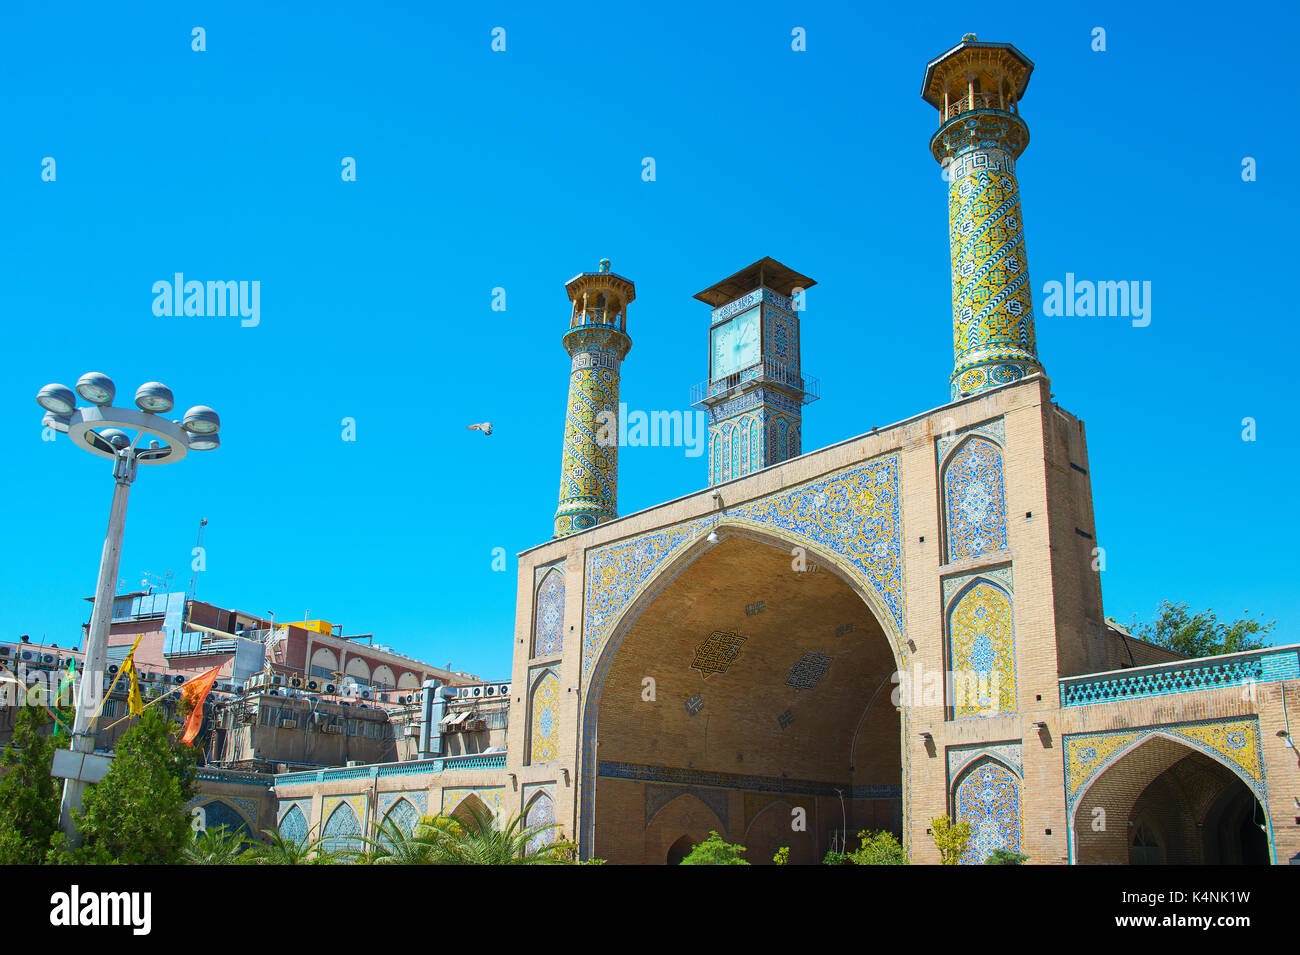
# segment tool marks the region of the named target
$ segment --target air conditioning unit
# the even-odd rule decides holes
[[[412,737],[418,737],[420,732],[420,727],[416,725],[407,725],[404,729],[404,736],[409,738]]]
[[[114,675],[118,672],[119,668],[117,664],[109,664],[107,671],[110,675]]]
[[[162,677],[157,672],[151,671],[142,671],[140,674],[141,679],[148,682],[158,682]]]
[[[489,686],[484,688],[484,696],[489,697],[494,696],[497,688],[493,686]]]
[[[55,654],[49,653],[45,653],[41,655],[41,664],[52,666],[57,663],[57,658]]]
[[[377,701],[387,703],[391,701],[391,695],[388,693],[380,693],[377,697]]]
[[[319,689],[319,685],[317,681],[313,680],[307,682],[307,689],[314,692]]]
[[[273,687],[268,691],[268,695],[273,696],[279,697],[284,695],[284,691],[277,687]]]
[[[27,662],[31,662],[35,660],[37,656],[35,651],[25,650],[20,653],[20,659]]]
[[[178,685],[184,684],[188,679],[185,675],[181,674],[176,674],[170,678],[172,682]]]
[[[507,697],[510,695],[511,685],[509,684],[501,684],[498,688],[499,695]]]
[[[14,652],[12,646],[5,645],[0,647],[0,658],[11,659]]]
[[[304,682],[299,676],[290,677],[289,686],[296,689],[302,688],[304,686]]]
[[[65,668],[76,665],[79,665],[79,661],[74,657],[71,656],[64,658],[60,661],[60,665]]]
[[[482,696],[484,688],[481,686],[470,687],[471,691],[469,695],[474,698],[478,698]]]
[[[328,694],[332,695],[337,693],[337,686],[332,683],[328,683],[325,685],[324,692]]]
[[[360,692],[361,699],[371,699],[372,695],[371,690],[367,688],[363,688]]]
[[[271,684],[275,686],[283,686],[285,682],[285,677],[281,674],[276,673],[271,675]]]

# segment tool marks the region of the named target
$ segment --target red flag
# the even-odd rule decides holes
[[[218,666],[185,683],[181,690],[182,699],[190,704],[192,708],[187,720],[181,742],[191,746],[200,729],[203,719],[203,708],[204,702],[216,679],[221,667]]]

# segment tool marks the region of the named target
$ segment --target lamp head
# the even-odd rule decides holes
[[[220,429],[220,418],[212,408],[205,406],[194,406],[185,413],[182,423],[182,427],[191,434],[214,434]]]
[[[159,382],[147,382],[138,388],[135,395],[135,404],[143,411],[155,414],[165,414],[171,411],[174,406],[174,398],[170,388]]]
[[[110,405],[115,395],[115,385],[108,376],[97,372],[90,372],[82,376],[78,381],[76,388],[77,393],[88,402],[99,406]]]
[[[76,408],[76,395],[66,386],[55,383],[45,385],[39,391],[37,397],[38,404],[47,411],[55,415],[66,416],[71,414]]]

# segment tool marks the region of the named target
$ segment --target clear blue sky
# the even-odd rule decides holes
[[[222,450],[142,474],[131,501],[121,579],[172,571],[183,589],[199,518],[209,518],[200,598],[289,620],[307,611],[426,659],[496,677],[509,673],[518,551],[549,539],[556,498],[568,363],[559,341],[569,310],[562,283],[606,257],[637,284],[621,390],[632,409],[686,408],[689,386],[707,375],[707,309],[690,296],[765,254],[817,278],[804,320],[803,364],[822,380],[824,399],[807,410],[804,449],[814,449],[945,403],[952,358],[945,187],[926,147],[938,117],[918,96],[925,63],[969,33],[1015,44],[1037,64],[1022,110],[1033,140],[1019,167],[1041,355],[1059,402],[1087,423],[1107,615],[1149,617],[1161,599],[1278,619],[1282,641],[1300,640],[1295,510],[1283,480],[1297,468],[1295,268],[1295,15],[1280,4],[1036,4],[965,13],[933,5],[617,3],[448,5],[325,2],[11,6],[0,31],[3,330],[0,414],[15,450],[0,477],[7,507],[0,561],[0,634],[74,642],[88,613],[111,491],[108,464],[61,441],[42,443],[35,390],[93,369],[113,375],[123,393],[150,378],[168,382],[181,405],[211,403],[224,418]],[[1042,316],[1042,285],[1069,272],[1086,279],[1151,281],[1153,322]],[[196,279],[260,281],[261,325],[244,329],[235,318],[154,317],[151,284],[179,272]],[[625,450],[618,489],[623,514],[703,487],[707,462],[671,448]],[[494,546],[511,554],[507,573],[490,570]],[[807,29],[807,53],[790,51],[793,27]],[[341,181],[342,157],[356,157],[358,181]],[[1244,156],[1258,160],[1258,182],[1241,181]],[[205,27],[207,52],[191,52],[192,27]],[[1094,26],[1107,29],[1107,52],[1090,49]],[[507,289],[507,311],[491,311],[492,288]],[[1245,416],[1257,419],[1258,441],[1240,440]],[[495,26],[506,28],[507,52],[490,51]],[[56,182],[40,181],[44,156],[56,158]],[[657,182],[641,181],[644,156],[656,158]],[[357,441],[341,441],[343,418],[356,419]],[[465,427],[492,420],[491,438]]]

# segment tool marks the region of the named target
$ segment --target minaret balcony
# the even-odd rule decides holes
[[[693,407],[707,407],[723,397],[763,385],[773,385],[786,391],[793,392],[801,403],[807,404],[820,398],[820,380],[814,377],[800,375],[792,365],[768,359],[718,379],[707,380],[694,385],[691,390],[691,403]]]

